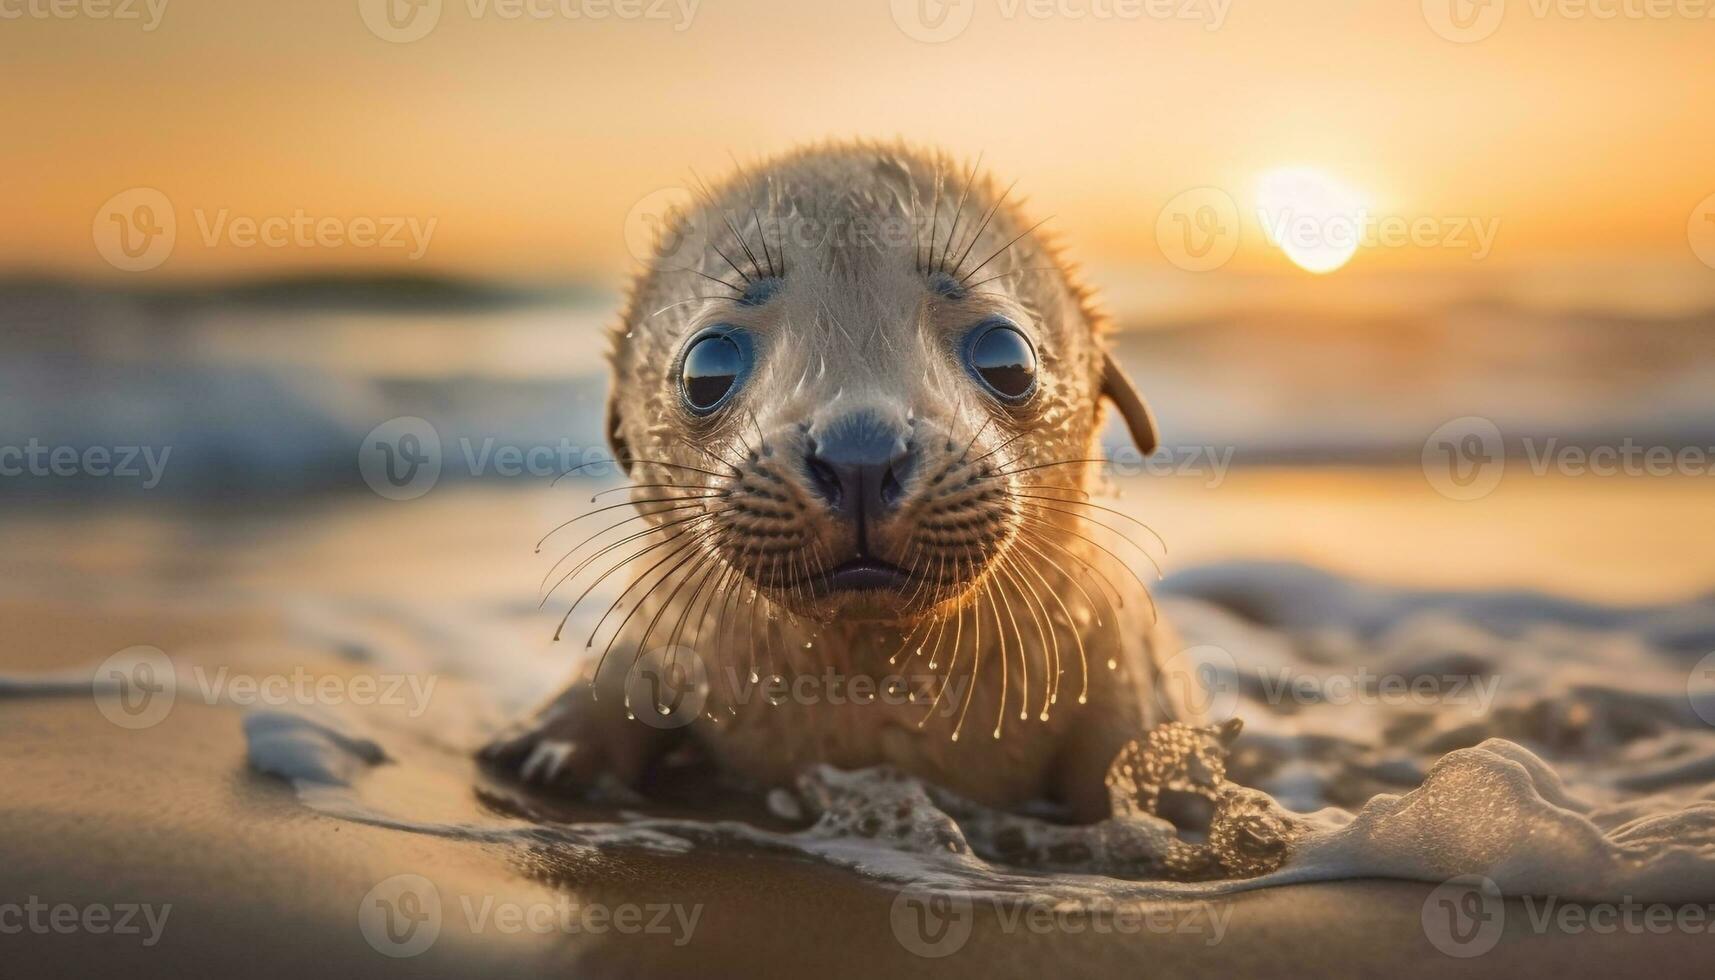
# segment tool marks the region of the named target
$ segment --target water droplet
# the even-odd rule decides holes
[[[760,679],[759,674],[753,670],[749,674],[749,682],[753,684],[757,683]]]
[[[1079,694],[1078,703],[1082,705],[1087,703],[1087,696],[1083,694]]]
[[[998,740],[1001,736],[1001,730],[998,726],[992,733],[992,738],[996,739]]]
[[[1109,670],[1117,669],[1118,664],[1116,658],[1109,658],[1107,661],[1107,666]]]
[[[662,716],[666,716],[672,714],[672,708],[666,704],[656,705],[657,713]]]
[[[1048,721],[1050,716],[1048,711],[1044,709],[1039,716],[1039,720],[1044,722]]]
[[[954,732],[951,736],[950,740],[954,742],[959,741],[960,736],[958,732]]]
[[[808,650],[813,648],[814,644],[813,641],[805,641],[804,645],[804,649]]]
[[[625,712],[625,716],[627,720],[636,720],[635,714],[628,708]]]

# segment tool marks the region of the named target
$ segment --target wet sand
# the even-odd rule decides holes
[[[189,705],[143,735],[116,729],[84,701],[60,699],[8,704],[0,715],[0,778],[9,799],[0,812],[0,895],[76,904],[171,903],[159,943],[147,949],[136,936],[21,934],[0,938],[11,976],[89,976],[121,971],[133,976],[242,975],[255,977],[545,975],[846,976],[1051,975],[1074,965],[1081,975],[1378,975],[1587,976],[1622,974],[1646,962],[1657,975],[1694,975],[1709,961],[1709,935],[1532,935],[1524,909],[1512,903],[1504,939],[1484,956],[1460,962],[1442,955],[1425,937],[1420,915],[1431,886],[1404,882],[1366,881],[1284,887],[1233,896],[1224,935],[1193,925],[1198,911],[1162,903],[1159,932],[1142,925],[1135,934],[1007,931],[997,910],[977,905],[969,942],[946,958],[924,959],[903,948],[892,930],[893,888],[871,884],[848,872],[757,852],[671,856],[536,852],[526,865],[506,848],[406,834],[331,818],[305,810],[285,785],[247,770],[236,711]],[[550,904],[561,895],[580,903],[702,906],[691,940],[675,946],[676,934],[506,934],[497,928],[473,930],[456,897]],[[406,872],[435,882],[445,911],[440,937],[421,955],[395,960],[370,947],[359,926],[359,907],[377,882]]]
[[[37,933],[0,934],[4,976],[388,976],[656,976],[682,971],[701,976],[1195,975],[1270,976],[1604,976],[1646,969],[1658,977],[1704,975],[1715,945],[1710,935],[1533,931],[1527,911],[1512,901],[1497,945],[1474,959],[1451,959],[1427,938],[1422,912],[1433,886],[1398,881],[1350,881],[1243,892],[1215,904],[1158,902],[1125,911],[1164,917],[1135,931],[1033,929],[980,902],[971,910],[969,939],[944,959],[916,956],[898,936],[895,887],[797,857],[737,846],[678,854],[488,843],[407,833],[330,817],[306,808],[288,785],[249,769],[239,709],[180,700],[164,723],[134,732],[109,723],[86,693],[52,697],[0,699],[0,903],[172,905],[157,943],[146,948],[139,936]],[[241,542],[211,531],[202,542],[139,517],[142,537],[48,521],[8,529],[10,543],[53,540],[52,548],[13,548],[6,560],[17,595],[0,602],[0,677],[87,668],[117,650],[144,641],[207,664],[254,668],[258,656],[332,673],[351,667],[301,647],[267,599],[289,582],[347,592],[379,569],[408,567],[417,550],[466,569],[472,595],[509,596],[517,583],[493,581],[491,556],[458,555],[459,541],[485,534],[489,549],[515,525],[540,527],[539,513],[501,502],[526,517],[484,525],[485,510],[470,507],[458,524],[439,524],[444,511],[385,508],[320,516],[321,535]],[[674,906],[697,917],[686,942],[679,933],[506,932],[493,918],[476,928],[465,910],[486,904],[535,907],[590,906]],[[438,937],[420,954],[395,959],[366,939],[361,913],[378,884],[403,873],[432,881],[443,913]],[[182,591],[201,583],[212,597],[202,603],[156,608],[145,595],[165,583]],[[470,808],[480,779],[473,769],[457,800],[424,803]],[[388,533],[432,518],[445,532],[431,537]],[[442,590],[462,592],[457,576],[419,571]],[[345,534],[371,516],[387,519],[365,539]],[[1653,586],[1670,592],[1695,571],[1681,568]],[[254,602],[227,602],[218,590],[249,586]],[[333,560],[329,554],[366,550],[367,566]],[[1209,914],[1229,915],[1216,942]],[[1388,510],[1373,500],[1352,513]],[[148,582],[141,599],[123,585]],[[1165,503],[1189,514],[1196,503]]]

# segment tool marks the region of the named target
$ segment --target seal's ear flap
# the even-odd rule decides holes
[[[1102,396],[1112,402],[1122,417],[1139,452],[1147,457],[1157,449],[1159,442],[1158,431],[1150,410],[1132,382],[1124,373],[1110,351],[1104,353]]]
[[[607,438],[614,457],[624,472],[630,474],[632,459],[628,445],[621,432],[622,418],[619,409],[619,394],[617,388],[609,394],[606,409],[606,424]]]

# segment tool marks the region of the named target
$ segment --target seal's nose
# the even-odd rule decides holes
[[[861,411],[842,416],[813,433],[808,443],[805,463],[813,486],[837,513],[858,526],[860,543],[866,522],[883,517],[897,507],[903,495],[902,482],[908,478],[913,456],[908,432],[883,420],[873,412]]]

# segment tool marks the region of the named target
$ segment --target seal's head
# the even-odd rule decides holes
[[[1036,589],[1040,570],[1062,564],[1077,527],[1069,501],[1082,499],[1105,397],[1117,405],[1144,453],[1154,449],[1155,432],[1144,404],[1104,351],[1101,321],[1056,251],[980,169],[898,146],[842,144],[808,149],[731,178],[668,220],[615,336],[609,435],[635,486],[633,499],[667,535],[661,560],[702,562],[704,578],[736,586],[741,575],[775,603],[809,616],[909,620],[980,590],[991,576]]]

